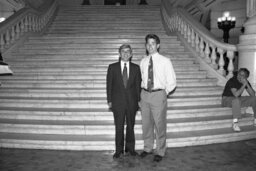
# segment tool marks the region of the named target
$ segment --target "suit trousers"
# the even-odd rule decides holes
[[[253,110],[254,114],[254,117],[256,117],[256,97],[254,96],[250,96],[234,97],[229,97],[223,96],[222,99],[222,106],[227,107],[231,107],[232,109],[233,118],[241,118],[241,107],[247,107],[251,106]]]
[[[134,128],[136,112],[132,112],[128,109],[124,109],[115,110],[113,111],[114,115],[115,129],[115,140],[116,152],[119,153],[123,153],[124,149],[124,127],[126,121],[126,131],[125,146],[125,150],[126,152],[135,150],[135,141]]]
[[[151,92],[151,93],[144,90],[142,90],[141,95],[141,104],[142,126],[143,133],[144,147],[144,151],[148,152],[152,152],[153,151],[154,143],[154,137],[156,137],[156,154],[163,156],[165,155],[166,147],[166,124],[167,100],[167,96],[165,90],[163,90],[155,92]],[[154,131],[155,129],[155,133],[154,135]]]

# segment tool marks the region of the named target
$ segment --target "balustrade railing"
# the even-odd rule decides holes
[[[218,74],[218,78],[222,77],[228,79],[233,76],[234,66],[233,60],[236,52],[237,52],[237,46],[228,44],[217,41],[211,33],[203,26],[191,16],[182,8],[177,8],[173,9],[168,1],[169,0],[162,0],[161,11],[162,16],[165,24],[171,32],[178,31],[184,38],[190,46],[194,48],[197,53],[200,57],[200,59],[204,61],[205,65],[207,65],[215,71],[214,73]],[[228,64],[225,62],[224,57],[228,57]],[[224,66],[227,66],[227,72],[224,68]]]
[[[58,6],[57,4],[57,0],[53,0],[48,6],[45,6],[43,10],[39,12],[34,9],[27,7],[23,8],[10,17],[2,23],[0,23],[0,53],[2,53],[18,40],[26,33],[33,32],[38,32],[42,31],[54,15],[56,11]]]

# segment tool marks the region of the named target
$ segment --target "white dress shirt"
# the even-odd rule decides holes
[[[125,62],[121,60],[120,64],[121,62],[121,73],[123,74],[124,65],[126,62],[127,71],[127,75],[129,79],[129,61]]]
[[[158,53],[156,53],[152,55],[153,64],[154,84],[153,90],[156,89],[163,89],[165,90],[167,94],[173,90],[176,86],[176,76],[174,71],[173,66],[169,58],[167,58]],[[148,73],[148,68],[149,64],[150,56],[146,56],[141,60],[140,67],[141,71],[142,79],[141,87],[147,89]]]

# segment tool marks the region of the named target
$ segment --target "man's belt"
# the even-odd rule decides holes
[[[143,90],[149,92],[149,93],[154,92],[162,91],[164,89],[154,89],[150,91],[150,90],[143,88],[142,87]]]

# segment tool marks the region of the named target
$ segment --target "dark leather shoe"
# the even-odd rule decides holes
[[[155,155],[153,161],[158,162],[160,162],[161,161],[163,157],[159,155]]]
[[[128,155],[129,154],[132,156],[138,156],[138,153],[135,151],[128,151]]]
[[[118,152],[114,153],[113,158],[116,159],[120,158],[122,154],[123,153],[116,153]]]
[[[150,154],[152,153],[144,151],[140,154],[141,159],[142,158],[143,158],[149,155]]]

